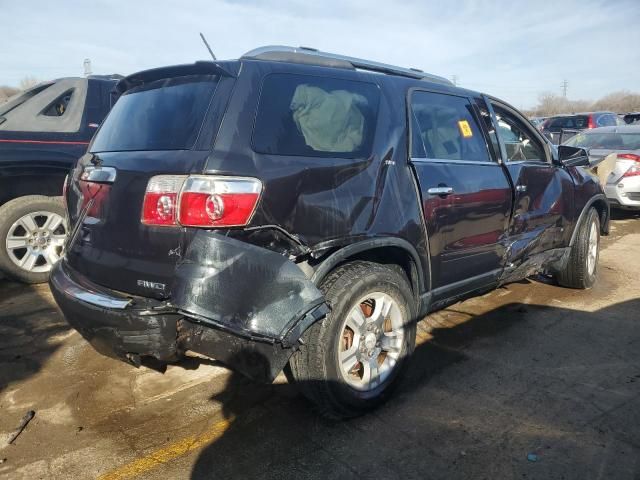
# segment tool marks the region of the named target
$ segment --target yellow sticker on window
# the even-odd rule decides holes
[[[473,133],[469,124],[467,120],[459,120],[458,124],[461,134],[464,138],[469,138],[473,136]]]

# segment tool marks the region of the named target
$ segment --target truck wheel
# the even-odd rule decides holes
[[[295,381],[304,395],[308,397],[326,417],[345,418],[360,415],[384,402],[398,382],[414,349],[416,330],[414,297],[406,276],[395,269],[371,262],[357,261],[340,266],[326,277],[320,286],[332,311],[322,320],[311,326],[302,337],[303,344],[290,360],[288,373]]]
[[[557,279],[559,284],[566,287],[580,289],[586,289],[592,287],[596,281],[598,265],[600,238],[600,223],[598,214],[596,210],[592,208],[588,213],[584,222],[580,225],[575,244],[573,245],[568,262],[564,270],[558,274]]]
[[[0,269],[8,276],[20,281],[32,284],[46,282],[53,264],[61,257],[67,230],[66,216],[61,197],[51,197],[35,195],[22,197],[9,201],[0,208]]]

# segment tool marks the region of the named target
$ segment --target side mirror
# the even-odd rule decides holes
[[[581,148],[564,145],[560,145],[557,147],[558,155],[558,162],[564,166],[569,167],[586,166],[586,167],[590,166],[588,153],[585,149]]]

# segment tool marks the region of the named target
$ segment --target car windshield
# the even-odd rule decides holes
[[[595,149],[626,150],[635,150],[640,149],[640,132],[636,133],[628,133],[610,132],[602,133],[595,132],[591,133],[579,133],[568,140],[565,145],[582,148]]]
[[[90,150],[91,152],[149,150],[175,150],[192,148],[197,138],[217,82],[217,77],[205,76],[190,76],[159,80],[130,90],[120,97],[97,133]]]

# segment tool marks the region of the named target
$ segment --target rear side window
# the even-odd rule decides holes
[[[262,89],[253,132],[253,149],[260,153],[281,155],[356,158],[370,156],[375,129],[380,94],[378,86],[371,83],[315,76],[288,74],[272,74],[265,77]]]
[[[473,107],[467,98],[435,93],[416,91],[411,98],[411,104],[413,120],[412,141],[412,157],[417,158],[478,161],[486,162],[491,161],[484,138],[472,112]]]
[[[197,138],[217,83],[217,77],[207,76],[189,76],[156,81],[130,90],[120,97],[98,131],[91,148],[91,152],[112,151],[157,150],[179,150],[192,148]]]
[[[56,117],[60,117],[64,115],[71,100],[74,90],[69,90],[61,95],[44,110],[41,114],[47,116]]]
[[[617,116],[610,114],[605,114],[600,116],[599,116],[597,120],[597,126],[614,126],[618,125],[617,118]]]

